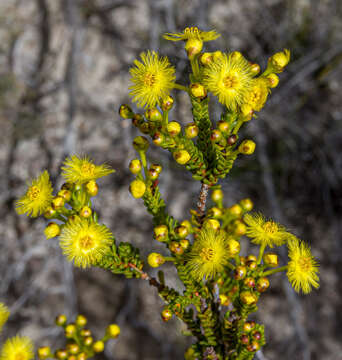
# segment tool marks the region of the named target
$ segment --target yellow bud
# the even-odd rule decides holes
[[[269,280],[265,277],[260,277],[262,278],[259,278],[256,285],[257,291],[261,293],[266,291],[269,288],[270,284]]]
[[[137,136],[133,141],[133,147],[134,147],[136,151],[146,151],[148,148],[149,147],[149,143],[146,137],[141,136]]]
[[[119,336],[120,332],[120,327],[116,324],[112,324],[108,326],[106,330],[106,335],[111,338],[117,338]]]
[[[226,306],[228,306],[230,302],[230,301],[228,296],[224,294],[220,294],[219,296],[221,305]]]
[[[73,324],[68,324],[65,328],[65,335],[67,338],[71,338],[72,337],[76,334],[77,330],[77,329],[76,325],[72,323]]]
[[[77,355],[77,360],[87,360],[88,358],[87,354],[84,352],[81,353]]]
[[[103,352],[104,348],[104,342],[102,341],[97,341],[93,344],[93,348],[94,352],[98,353]]]
[[[272,88],[275,88],[279,83],[279,78],[276,74],[272,73],[268,75],[267,78],[269,82],[269,86]]]
[[[44,214],[44,217],[48,219],[54,218],[57,212],[52,207],[48,207]]]
[[[160,111],[156,108],[149,108],[145,113],[145,115],[146,119],[152,122],[158,122],[162,121],[162,115]]]
[[[177,163],[182,164],[180,165],[185,165],[190,159],[191,158],[189,153],[185,150],[178,150],[173,153],[173,156]]]
[[[267,253],[263,255],[263,262],[266,266],[271,267],[277,267],[278,265],[278,255],[274,253]]]
[[[52,356],[50,347],[46,346],[45,347],[41,347],[37,349],[39,350],[37,351],[39,359],[47,359]]]
[[[119,110],[119,114],[122,118],[127,119],[133,118],[134,114],[131,109],[127,104],[124,104],[120,106]]]
[[[240,53],[242,52],[236,51],[235,51],[231,53],[231,58],[235,60],[237,60],[241,58],[242,57],[244,56]]]
[[[249,291],[244,291],[240,293],[240,299],[244,304],[248,305],[252,305],[257,303],[258,299],[257,295]]]
[[[241,113],[244,121],[250,121],[252,119],[253,113],[253,109],[250,105],[246,104],[243,104],[240,108]]]
[[[139,173],[141,171],[142,167],[141,161],[138,159],[134,159],[130,161],[129,167],[130,171],[135,175]]]
[[[88,218],[92,215],[92,211],[90,207],[86,206],[85,206],[80,210],[79,215],[84,218]]]
[[[60,315],[56,318],[55,322],[57,326],[63,326],[65,325],[67,321],[67,317],[64,315]]]
[[[203,85],[202,85],[198,83],[194,83],[190,85],[190,90],[193,97],[200,99],[204,99],[207,95],[207,93]]]
[[[229,130],[229,123],[223,120],[220,120],[217,124],[218,129],[222,132],[222,133],[227,134]]]
[[[143,181],[139,180],[135,180],[131,182],[129,190],[134,198],[141,198],[144,194],[146,190],[146,185]]]
[[[55,197],[52,201],[52,205],[53,209],[57,210],[58,209],[62,208],[64,206],[65,202],[64,198],[60,196]]]
[[[188,249],[188,248],[190,244],[189,240],[187,239],[182,239],[182,241],[181,239],[179,243],[181,247],[181,248],[185,250]]]
[[[157,241],[161,241],[161,242],[166,240],[168,235],[168,229],[166,225],[159,225],[154,228],[154,236]]]
[[[199,132],[199,128],[193,123],[189,123],[191,124],[186,125],[185,130],[185,136],[189,139],[191,139],[197,136]]]
[[[181,243],[176,241],[172,241],[169,246],[169,248],[172,253],[176,255],[181,255],[183,254],[185,249],[181,244]]]
[[[181,131],[181,126],[178,122],[174,121],[171,122],[167,124],[167,129],[168,133],[172,136],[177,136]]]
[[[82,329],[80,332],[81,336],[85,338],[88,337],[90,337],[92,334],[90,330],[88,329]]]
[[[76,319],[76,325],[79,327],[84,327],[87,323],[87,319],[86,317],[82,315],[78,315]]]
[[[66,202],[68,202],[71,198],[72,194],[70,190],[63,189],[58,192],[58,196],[62,197],[65,201]]]
[[[239,204],[235,204],[229,208],[228,209],[229,214],[230,214],[236,217],[241,217],[241,216],[243,212],[242,208]]]
[[[215,62],[219,60],[223,57],[223,53],[220,51],[216,51],[212,54],[213,58],[214,63]]]
[[[84,344],[87,346],[89,346],[93,344],[93,337],[89,336],[90,337],[86,337],[84,340]]]
[[[208,228],[212,228],[214,230],[218,230],[220,227],[220,222],[218,220],[214,219],[209,219],[205,221],[204,225],[208,227]]]
[[[192,228],[192,226],[189,220],[185,220],[181,222],[181,226],[183,226],[187,228],[189,234],[191,232]]]
[[[177,226],[175,229],[175,231],[176,235],[180,238],[185,238],[189,233],[187,227],[183,226]]]
[[[227,248],[229,256],[230,257],[235,257],[238,253],[239,255],[240,249],[240,243],[234,239],[232,238],[230,238],[227,242]]]
[[[52,222],[48,224],[44,231],[45,235],[47,239],[53,238],[59,235],[61,231],[59,225],[53,222]]]
[[[254,141],[250,140],[244,140],[240,145],[238,149],[241,154],[250,155],[254,153],[256,145]]]
[[[248,261],[246,262],[251,261],[256,262],[257,261],[257,257],[255,255],[251,254],[252,255],[248,255],[246,259]]]
[[[71,354],[77,354],[80,350],[80,348],[78,344],[74,343],[68,343],[66,347],[68,352]]]
[[[246,226],[241,220],[237,220],[233,222],[234,228],[234,234],[238,236],[244,236],[247,230]]]
[[[86,185],[86,190],[88,194],[92,197],[97,195],[99,187],[98,186],[95,180],[90,180]]]
[[[174,99],[170,96],[168,96],[162,100],[161,107],[163,111],[168,111],[172,108],[174,101]]]
[[[247,198],[242,200],[241,199],[240,204],[241,206],[244,211],[250,211],[252,210],[254,205],[251,199]]]
[[[216,203],[218,203],[222,201],[223,199],[223,193],[221,189],[216,189],[212,191],[211,196],[212,200]]]
[[[217,207],[212,207],[208,212],[209,216],[213,218],[217,218],[221,217],[222,213],[222,210]]]
[[[289,63],[290,59],[290,52],[288,49],[284,49],[284,51],[276,53],[269,59],[269,63],[270,63],[275,72],[282,72],[285,66]]]
[[[60,360],[62,360],[67,359],[68,355],[67,351],[63,349],[59,349],[61,350],[57,350],[55,354],[56,358]]]
[[[200,53],[203,47],[203,41],[199,38],[190,38],[190,39],[186,41],[185,48],[189,58],[191,59],[196,55]]]
[[[210,64],[213,60],[213,56],[212,53],[205,52],[207,53],[203,53],[200,57],[200,60],[201,64],[205,66]]]
[[[172,316],[172,312],[168,309],[167,308],[163,310],[161,314],[162,320],[166,322],[170,320],[171,320]]]
[[[163,264],[164,264],[165,260],[163,256],[161,254],[157,253],[150,253],[147,259],[148,263],[151,267],[158,267]]]
[[[257,64],[256,63],[252,63],[251,65],[250,63],[251,72],[252,70],[253,75],[257,75],[260,71],[260,66]]]

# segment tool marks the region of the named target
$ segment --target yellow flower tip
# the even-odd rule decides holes
[[[269,62],[272,68],[275,72],[282,72],[286,65],[289,63],[290,59],[290,51],[287,49],[285,49],[281,52],[279,52],[275,54],[270,58],[269,57]]]
[[[0,303],[0,333],[1,331],[3,326],[7,321],[10,314],[10,312],[6,305],[4,303]]]
[[[59,235],[61,231],[59,225],[53,222],[52,222],[48,224],[44,231],[45,235],[47,239],[53,238]]]
[[[52,195],[53,189],[50,181],[49,174],[46,170],[37,177],[38,178],[33,179],[28,188],[24,196],[21,197],[16,203],[16,212],[19,214],[27,214],[27,216],[36,217],[44,213],[51,203],[53,197]]]
[[[245,103],[252,88],[253,84],[253,73],[247,60],[238,51],[230,54],[224,54],[215,61],[208,64],[203,70],[203,83],[207,90],[213,93],[213,95],[218,97],[219,102],[226,106],[229,110],[236,111],[238,107]]]
[[[279,246],[283,244],[288,239],[288,234],[283,226],[271,220],[266,220],[262,214],[257,213],[255,214],[246,214],[244,217],[244,222],[246,223],[247,227],[246,235],[251,238],[254,244],[268,246],[272,248],[274,245]]]
[[[194,39],[197,39],[206,42],[214,40],[221,36],[221,35],[214,30],[206,31],[202,31],[200,30],[196,27],[188,27],[181,33],[167,33],[162,36],[167,40],[174,41],[182,41],[180,40],[186,41]]]
[[[319,266],[317,262],[311,253],[310,247],[306,243],[299,241],[299,239],[292,237],[288,244],[288,255],[290,260],[288,264],[287,276],[291,284],[295,291],[299,293],[301,291],[306,294],[312,291],[312,287],[317,288],[319,287],[319,279],[318,275],[319,271]]]
[[[240,243],[236,240],[232,238],[229,238],[227,242],[227,249],[229,257],[232,258],[239,254],[240,250]]]
[[[140,56],[141,58],[141,62],[137,60],[133,61],[135,66],[130,69],[131,78],[130,95],[139,107],[154,107],[167,98],[168,98],[170,90],[174,87],[175,75],[175,69],[171,66],[167,57],[160,57],[156,52],[152,51],[153,52],[148,51],[147,53],[143,52]]]
[[[187,255],[187,259],[188,261],[186,266],[191,277],[198,281],[205,279],[211,279],[215,278],[217,274],[223,271],[229,260],[229,255],[227,251],[227,242],[225,232],[216,230],[207,227],[202,229],[198,235],[190,251]]]
[[[65,160],[62,167],[62,175],[69,183],[83,184],[88,182],[108,175],[115,171],[109,166],[105,164],[99,165],[95,165],[89,157],[85,156],[72,155]]]
[[[110,230],[104,225],[90,222],[86,219],[76,218],[68,222],[63,229],[60,235],[60,246],[62,249],[63,253],[69,261],[73,261],[75,266],[85,268],[95,264],[105,255],[113,241],[113,236]]]
[[[8,339],[4,344],[1,350],[0,356],[0,360],[29,360],[33,359],[34,355],[34,348],[31,340],[28,337],[16,336],[15,337]]]
[[[256,78],[258,79],[253,79],[252,86],[252,88],[246,99],[246,104],[256,111],[260,111],[263,107],[264,106],[268,96],[270,84],[268,79],[266,78]]]
[[[141,198],[144,194],[146,190],[146,184],[141,180],[138,179],[131,182],[129,189],[131,193],[134,198]]]

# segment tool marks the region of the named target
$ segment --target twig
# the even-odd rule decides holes
[[[206,200],[208,195],[209,187],[210,189],[209,185],[202,183],[201,189],[200,191],[199,198],[197,204],[199,216],[201,218],[204,216],[205,212]]]

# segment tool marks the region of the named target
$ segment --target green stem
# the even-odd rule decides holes
[[[235,270],[235,266],[229,262],[228,261],[227,265],[231,270]]]
[[[165,261],[175,262],[178,260],[173,257],[164,257]]]
[[[267,245],[266,244],[262,244],[260,248],[258,257],[257,262],[257,264],[260,264],[264,253],[265,249]]]
[[[198,81],[200,76],[200,71],[198,61],[198,56],[194,56],[190,61],[192,69],[192,71],[196,81]]]
[[[263,273],[263,276],[268,276],[278,272],[285,271],[288,269],[288,265],[287,265],[274,269],[270,270]]]
[[[240,265],[240,256],[237,254],[235,257],[235,259],[236,265]]]
[[[173,88],[180,90],[182,90],[188,93],[189,92],[189,88],[185,86],[175,83],[173,84]]]
[[[167,110],[168,111],[163,111],[162,117],[163,115],[163,120],[162,125],[164,129],[166,129],[168,124],[168,117],[169,111]]]
[[[148,175],[147,164],[146,155],[145,151],[139,151],[139,155],[141,159],[142,164],[144,169],[145,178],[146,180],[148,179]]]
[[[244,122],[243,120],[239,119],[234,129],[232,134],[235,134],[236,135],[239,130]]]

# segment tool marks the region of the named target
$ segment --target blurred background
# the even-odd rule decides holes
[[[56,242],[44,240],[44,219],[33,220],[14,214],[14,201],[26,190],[26,181],[45,169],[49,169],[55,184],[60,185],[59,168],[65,156],[73,153],[88,154],[98,163],[107,162],[117,170],[115,174],[100,180],[100,193],[95,202],[101,221],[111,228],[119,241],[129,241],[142,248],[144,256],[153,249],[162,250],[152,239],[152,223],[140,200],[133,199],[127,189],[132,178],[126,166],[135,155],[130,143],[137,133],[129,121],[118,117],[119,104],[128,102],[129,68],[140,52],[146,49],[158,50],[177,65],[179,83],[186,83],[189,70],[182,44],[167,42],[160,35],[165,32],[181,31],[188,26],[197,26],[204,30],[215,29],[223,36],[207,45],[209,50],[239,50],[264,69],[269,55],[288,47],[292,54],[291,63],[280,76],[281,80],[258,117],[246,126],[243,136],[256,140],[257,150],[253,156],[239,158],[233,171],[222,183],[226,206],[247,197],[253,199],[256,208],[284,224],[299,237],[308,241],[321,265],[321,288],[308,296],[297,296],[288,286],[285,275],[274,275],[270,289],[261,302],[256,318],[266,325],[267,345],[257,359],[342,360],[341,284],[338,279],[342,269],[341,215],[342,211],[342,2],[338,0],[10,0],[1,0],[0,5],[0,204],[0,299],[10,307],[12,315],[4,332],[7,337],[19,332],[31,337],[38,346],[47,345],[58,346],[61,332],[53,326],[55,316],[63,312],[72,318],[77,312],[87,315],[91,329],[100,337],[108,323],[118,322],[123,332],[98,359],[132,360],[180,359],[192,340],[181,336],[182,325],[175,319],[166,324],[161,321],[162,302],[146,282],[111,275],[97,269],[79,270],[66,263]],[[195,206],[200,185],[171,160],[168,154],[154,147],[149,153],[151,160],[162,163],[161,189],[169,205],[170,212],[179,219],[189,218],[188,208]],[[184,124],[191,121],[189,99],[175,92],[178,104],[171,117]],[[180,289],[171,268],[168,283]],[[214,114],[218,119],[219,107],[213,103]]]

